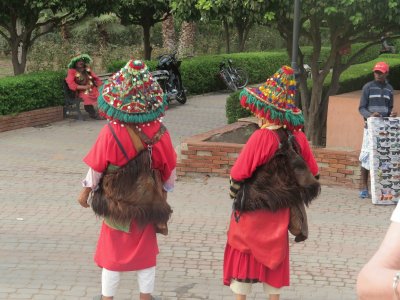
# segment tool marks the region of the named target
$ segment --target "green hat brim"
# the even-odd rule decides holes
[[[241,105],[246,109],[251,111],[256,117],[265,119],[273,123],[279,123],[293,129],[297,130],[301,129],[304,125],[304,118],[300,109],[296,112],[289,110],[281,109],[275,106],[271,103],[267,103],[258,98],[257,95],[247,88],[246,88],[241,91],[239,98]]]
[[[160,117],[164,115],[165,111],[165,107],[168,105],[167,98],[166,94],[163,95],[163,105],[160,105],[156,110],[149,112],[139,114],[134,112],[134,114],[119,110],[108,103],[104,100],[103,95],[103,90],[104,84],[100,89],[100,94],[98,98],[98,108],[104,115],[107,119],[112,120],[117,120],[124,123],[139,123],[139,124],[153,121]]]
[[[93,63],[91,57],[87,54],[82,54],[77,56],[73,58],[72,58],[68,65],[68,68],[71,69],[71,68],[75,68],[75,64],[80,60],[82,60],[87,64]]]

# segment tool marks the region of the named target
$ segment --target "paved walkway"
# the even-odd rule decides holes
[[[94,264],[92,258],[100,223],[89,209],[82,209],[75,200],[80,189],[79,182],[88,170],[81,160],[92,144],[105,121],[84,121],[65,120],[47,127],[22,129],[0,134],[0,299],[90,299],[100,291],[100,271]],[[291,243],[291,286],[283,290],[282,300],[296,299],[319,300],[356,299],[355,290],[356,274],[373,253],[384,236],[393,207],[373,206],[370,201],[358,200],[356,191],[342,188],[324,186],[321,197],[309,208],[310,237],[305,243],[297,244]],[[231,291],[221,283],[223,254],[231,203],[227,195],[228,183],[226,179],[216,178],[180,179],[169,199],[174,211],[168,237],[159,236],[160,254],[158,260],[156,290],[155,295],[165,300],[205,299],[216,300],[233,299]],[[166,123],[172,134],[174,145],[178,145],[181,138],[225,125],[225,93],[190,98],[185,106],[173,105],[167,113]],[[125,273],[116,300],[138,299],[136,278],[134,273]],[[260,285],[256,285],[253,294],[247,299],[266,300]]]

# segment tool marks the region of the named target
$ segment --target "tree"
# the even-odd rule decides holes
[[[175,50],[176,48],[176,35],[175,28],[174,19],[173,15],[169,15],[162,23],[162,28],[163,44],[163,48],[167,49],[167,51],[171,52]]]
[[[191,56],[195,55],[194,54],[196,29],[196,23],[194,22],[183,21],[181,25],[181,29],[178,48],[178,53],[180,57]]]
[[[198,0],[196,6],[200,11],[203,17],[208,18],[218,18],[224,25],[227,41],[227,49],[229,53],[230,48],[228,38],[229,40],[229,25],[233,25],[236,29],[238,37],[237,51],[241,52],[244,51],[245,44],[250,30],[255,24],[260,24],[264,23],[268,15],[269,5],[268,6],[269,1],[259,0],[249,0],[245,1],[241,0]]]
[[[196,7],[197,0],[172,0],[171,3],[172,11],[176,19],[181,20],[181,28],[180,32],[178,48],[178,52],[179,56],[190,56],[194,55],[195,43],[195,39],[197,27],[197,22],[200,21],[201,17],[200,11]]]
[[[312,46],[312,54],[309,62],[312,74],[312,90],[308,88],[303,65],[304,56],[300,47],[298,63],[301,71],[299,78],[299,83],[302,107],[306,122],[305,130],[308,137],[314,145],[322,145],[322,139],[326,124],[329,96],[338,93],[340,75],[361,55],[370,47],[379,43],[379,38],[383,33],[397,27],[399,23],[400,4],[398,0],[373,1],[369,0],[327,0],[323,1],[309,0],[303,0],[301,6],[300,35],[308,40]],[[286,39],[288,51],[291,57],[292,50],[293,0],[271,0],[271,6],[274,12],[278,30],[282,36]],[[330,53],[325,61],[321,61],[322,33],[323,27],[327,33],[330,46]],[[359,42],[366,42],[365,46],[344,59],[344,55],[351,45]],[[331,83],[326,93],[323,94],[323,84],[329,74],[331,78]]]
[[[28,51],[37,38],[50,32],[61,23],[67,24],[75,22],[84,17],[86,12],[86,5],[84,0],[61,0],[39,1],[14,0],[12,1],[0,1],[0,35],[4,37],[11,49],[12,62],[15,75],[21,74],[25,72],[27,56]]]
[[[65,28],[62,24],[61,29],[62,29],[61,33],[68,33],[68,31],[72,31],[74,33],[79,35],[86,34],[91,33],[89,34],[98,36],[100,49],[100,52],[108,47],[110,42],[110,38],[112,34],[118,34],[124,26],[120,25],[120,21],[115,14],[107,13],[109,14],[102,14],[96,17],[91,16],[87,17],[76,25],[73,29]],[[73,35],[71,33],[65,37],[69,38]]]
[[[168,0],[154,0],[150,1],[146,0],[121,0],[114,4],[114,11],[121,20],[123,25],[132,24],[142,26],[143,30],[144,55],[144,59],[149,60],[151,59],[152,48],[150,44],[150,30],[156,23],[164,21],[171,14],[170,1]]]

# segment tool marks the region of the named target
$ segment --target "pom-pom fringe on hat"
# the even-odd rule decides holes
[[[130,60],[121,70],[116,73],[104,84],[100,90],[100,95],[98,98],[98,107],[100,114],[109,120],[114,121],[118,121],[124,123],[144,123],[153,121],[158,119],[164,115],[167,99],[158,83],[152,76],[144,62],[140,60]]]
[[[81,54],[74,56],[69,63],[68,66],[69,69],[75,68],[75,65],[78,61],[82,60],[87,64],[91,64],[92,62],[92,58],[87,54]]]
[[[288,66],[283,66],[271,77],[267,79],[266,83],[256,88],[245,88],[240,94],[240,102],[243,107],[251,111],[258,118],[264,119],[270,123],[285,126],[290,130],[300,130],[304,125],[304,118],[301,110],[295,106],[296,82],[294,76],[294,72],[292,68]]]

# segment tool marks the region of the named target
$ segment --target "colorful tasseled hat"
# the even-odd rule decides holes
[[[98,99],[98,108],[101,115],[110,120],[115,121],[119,121],[123,123],[141,123],[150,122],[160,118],[164,115],[166,103],[166,98],[159,84],[153,78],[144,62],[140,60],[130,60],[121,70],[116,73],[101,87]]]
[[[293,69],[288,66],[283,66],[261,86],[256,88],[245,88],[240,94],[240,102],[243,107],[251,111],[258,118],[264,119],[270,123],[285,126],[290,130],[300,130],[304,125],[304,118],[301,110],[295,106],[296,83]]]
[[[91,64],[92,62],[92,58],[87,54],[78,54],[74,56],[69,63],[68,66],[69,69],[75,68],[75,65],[78,61],[82,60],[87,64]]]

